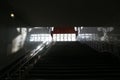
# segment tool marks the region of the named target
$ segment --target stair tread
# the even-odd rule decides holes
[[[74,79],[79,78],[79,80],[82,79],[87,79],[87,77],[91,78],[93,79],[98,77],[101,78],[108,78],[113,79],[120,78],[120,62],[116,57],[111,54],[103,54],[87,46],[77,42],[69,42],[71,43],[67,43],[63,44],[61,43],[53,45],[49,51],[49,52],[45,53],[48,55],[43,56],[33,67],[28,73],[28,75],[27,77],[34,79],[68,79]]]

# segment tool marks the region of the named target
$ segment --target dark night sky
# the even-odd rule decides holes
[[[94,0],[87,0],[89,1],[83,0],[53,0],[55,1],[51,0],[5,0],[4,1],[0,3],[2,3],[2,12],[6,14],[3,14],[8,17],[4,18],[5,19],[10,23],[12,22],[8,19],[6,18],[9,18],[9,14],[12,12],[15,13],[15,17],[16,16],[13,22],[16,21],[19,23],[20,22],[22,22],[32,26],[48,25],[52,26],[53,25],[75,25],[80,26],[78,25],[89,26],[108,26],[119,25],[120,23],[120,11],[119,7],[120,7],[118,2],[115,2],[115,0],[110,1]],[[0,20],[2,20],[1,18]]]

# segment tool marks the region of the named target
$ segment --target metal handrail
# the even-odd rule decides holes
[[[25,57],[21,59],[21,60],[11,67],[5,72],[0,76],[0,78],[3,78],[7,76],[8,78],[10,74],[12,71],[13,73],[12,74],[16,73],[18,71],[27,63],[36,55],[38,55],[36,53],[40,52],[39,51],[39,49],[35,49],[33,50],[29,53],[25,55]],[[42,46],[46,47],[46,43],[43,43]],[[13,70],[17,67],[15,66],[19,66],[14,72]],[[34,56],[30,56],[31,54],[36,54]],[[25,59],[25,63],[24,61]],[[23,63],[22,64],[22,62],[23,62]]]

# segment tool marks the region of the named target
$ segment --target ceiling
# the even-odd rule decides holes
[[[118,2],[115,2],[115,0],[110,1],[94,0],[95,1],[89,0],[88,1],[82,0],[47,0],[49,1],[45,0],[4,0],[1,2],[2,12],[4,14],[0,14],[1,20],[0,24],[16,24],[25,24],[28,26],[57,26],[61,25],[74,26],[111,26],[119,26],[120,24],[120,7]],[[15,18],[13,19],[11,19],[9,15],[10,13],[14,13],[15,14]]]

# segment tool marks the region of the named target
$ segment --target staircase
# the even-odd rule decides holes
[[[100,53],[87,46],[77,42],[67,42],[69,43],[59,42],[61,43],[56,43],[48,52],[47,54],[40,59],[28,73],[25,78],[25,80],[38,80],[55,79],[86,79],[93,79],[91,80],[98,79],[102,80],[105,79],[120,79],[120,70],[119,59],[111,54],[109,53]]]

